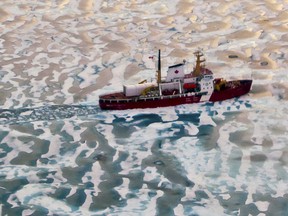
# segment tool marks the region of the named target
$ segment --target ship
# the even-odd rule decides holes
[[[123,91],[105,94],[99,96],[99,105],[102,110],[121,110],[143,108],[155,108],[160,107],[175,106],[183,104],[189,104],[205,102],[217,102],[242,96],[250,91],[252,83],[252,79],[230,80],[228,81],[222,78],[214,78],[212,71],[205,66],[205,60],[202,52],[198,51],[195,52],[196,62],[193,70],[189,73],[185,74],[185,61],[182,63],[173,65],[168,67],[167,76],[162,78],[161,73],[161,50],[158,51],[158,60],[156,73],[157,75],[155,81],[148,82],[145,80],[133,85],[123,85]]]

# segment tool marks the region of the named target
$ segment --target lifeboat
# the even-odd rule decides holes
[[[183,86],[184,89],[195,89],[197,87],[196,84],[197,83],[185,83]]]

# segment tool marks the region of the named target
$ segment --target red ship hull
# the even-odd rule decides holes
[[[142,108],[152,108],[161,107],[174,106],[182,104],[189,104],[209,101],[213,102],[226,100],[246,94],[251,90],[252,80],[241,80],[239,81],[231,81],[231,83],[239,83],[235,86],[231,85],[230,87],[218,91],[214,90],[208,101],[202,101],[201,98],[204,94],[196,94],[192,95],[188,93],[182,94],[163,96],[159,96],[146,98],[136,97],[125,97],[122,92],[115,93],[99,96],[99,102],[100,108],[106,110],[120,110]]]

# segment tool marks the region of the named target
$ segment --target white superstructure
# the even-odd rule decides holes
[[[157,84],[155,83],[139,83],[141,84],[128,85],[124,85],[123,87],[123,91],[125,95],[125,96],[129,97],[134,96],[138,96],[142,94],[144,90],[149,88],[157,86]]]
[[[184,64],[176,64],[178,65],[174,65],[169,67],[167,72],[167,76],[165,82],[172,82],[176,80],[176,79],[184,81],[183,80],[185,75],[184,70]]]
[[[197,95],[202,94],[201,101],[208,101],[210,98],[214,90],[213,75],[211,71],[200,65],[204,60],[199,60],[202,55],[201,53],[196,53],[197,61],[194,69],[190,74],[185,74],[184,68],[185,64],[184,63],[173,65],[168,67],[167,76],[163,81],[158,77],[157,83],[149,82],[151,83],[140,83],[133,85],[124,85],[124,93],[126,97],[141,96],[145,97],[154,96],[152,97],[158,96],[173,95],[184,94],[188,93],[191,95]],[[161,74],[160,66],[158,70],[158,76],[160,72]]]

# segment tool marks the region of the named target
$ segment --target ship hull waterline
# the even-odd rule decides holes
[[[219,91],[213,91],[209,99],[202,101],[200,98],[204,96],[200,94],[198,95],[185,94],[181,94],[166,96],[161,96],[146,98],[138,98],[119,100],[117,98],[113,99],[103,99],[100,95],[99,102],[100,108],[104,110],[117,110],[136,109],[164,107],[181,105],[182,104],[190,104],[204,102],[214,102],[221,101],[241,96],[247,94],[250,90],[252,84],[252,80],[241,80],[241,85],[234,88],[229,88]]]

